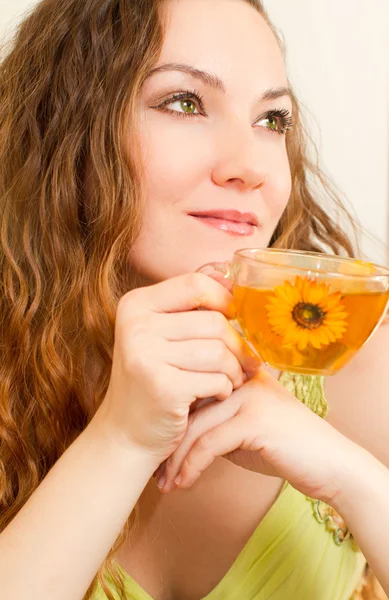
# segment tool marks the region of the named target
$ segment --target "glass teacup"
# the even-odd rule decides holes
[[[265,363],[278,370],[307,374],[332,375],[348,363],[379,326],[386,313],[389,303],[389,270],[384,267],[363,261],[312,252],[293,251],[274,249],[245,249],[236,251],[231,262],[223,263],[209,263],[198,271],[224,279],[224,284],[232,289],[237,313],[237,322],[245,339]]]

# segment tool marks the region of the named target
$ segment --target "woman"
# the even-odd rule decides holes
[[[22,25],[12,50],[2,63],[0,92],[2,329],[0,439],[1,494],[0,587],[2,597],[70,599],[116,597],[119,590],[133,599],[305,598],[348,599],[360,583],[366,562],[335,513],[330,513],[323,499],[343,510],[354,493],[356,465],[360,465],[363,481],[385,481],[385,468],[307,408],[296,396],[323,417],[327,410],[320,379],[261,371],[227,321],[233,310],[230,294],[217,282],[195,271],[205,262],[228,260],[236,248],[268,245],[352,253],[351,243],[313,198],[308,182],[311,173],[320,176],[307,160],[297,103],[288,85],[282,51],[257,0],[171,0],[165,1],[43,0]],[[356,394],[365,378],[344,371],[329,392],[332,422],[342,431],[350,410],[341,386]],[[388,461],[386,444],[374,444],[386,430],[384,402],[376,430],[369,426],[370,411],[362,423],[353,417],[346,433]],[[229,427],[228,448],[202,444],[194,462],[189,460],[192,441],[221,423]],[[262,453],[259,424],[288,458],[285,463]],[[375,559],[354,514],[345,508],[369,557]],[[244,420],[235,432],[229,424],[241,410]],[[174,482],[188,490],[167,494]],[[368,399],[377,403],[383,400],[376,389]],[[221,401],[201,408],[202,398]],[[229,452],[230,461],[212,457]],[[344,456],[350,468],[341,471]],[[204,471],[194,486],[196,472]]]

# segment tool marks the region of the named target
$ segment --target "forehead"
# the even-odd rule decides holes
[[[261,14],[253,7],[243,0],[167,0],[164,4],[165,37],[160,58],[158,64],[174,62],[179,63],[187,63],[199,69],[210,71],[222,78],[227,88],[240,86],[250,93],[250,85],[255,85],[255,92],[259,93],[261,85],[265,88],[287,85],[284,59],[277,40]]]

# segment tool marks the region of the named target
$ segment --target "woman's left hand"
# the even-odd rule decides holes
[[[305,495],[330,503],[339,490],[342,470],[346,456],[353,460],[353,443],[306,407],[263,369],[259,369],[256,375],[221,403],[212,403],[193,412],[190,416],[189,423],[184,439],[168,460],[158,482],[162,492],[168,492],[176,487],[189,488],[216,457],[223,456],[245,468],[268,475],[284,478],[294,487]]]

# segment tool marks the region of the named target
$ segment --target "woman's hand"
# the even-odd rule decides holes
[[[176,277],[158,284],[129,292],[120,301],[117,312],[112,371],[107,394],[96,416],[100,424],[104,423],[119,442],[135,446],[157,457],[157,465],[164,461],[175,449],[185,434],[191,405],[200,399],[213,397],[220,401],[224,400],[246,380],[244,373],[253,363],[241,338],[228,321],[234,314],[232,295],[220,284],[203,274],[190,274]]]
[[[329,502],[338,492],[340,470],[345,456],[352,456],[354,444],[306,407],[264,370],[260,369],[256,375],[222,403],[208,405],[191,414],[187,431],[179,446],[167,462],[164,472],[160,474],[159,484],[164,492],[170,491],[176,487],[189,488],[217,456],[225,456],[235,463],[251,470],[286,479],[298,490],[308,496]]]

